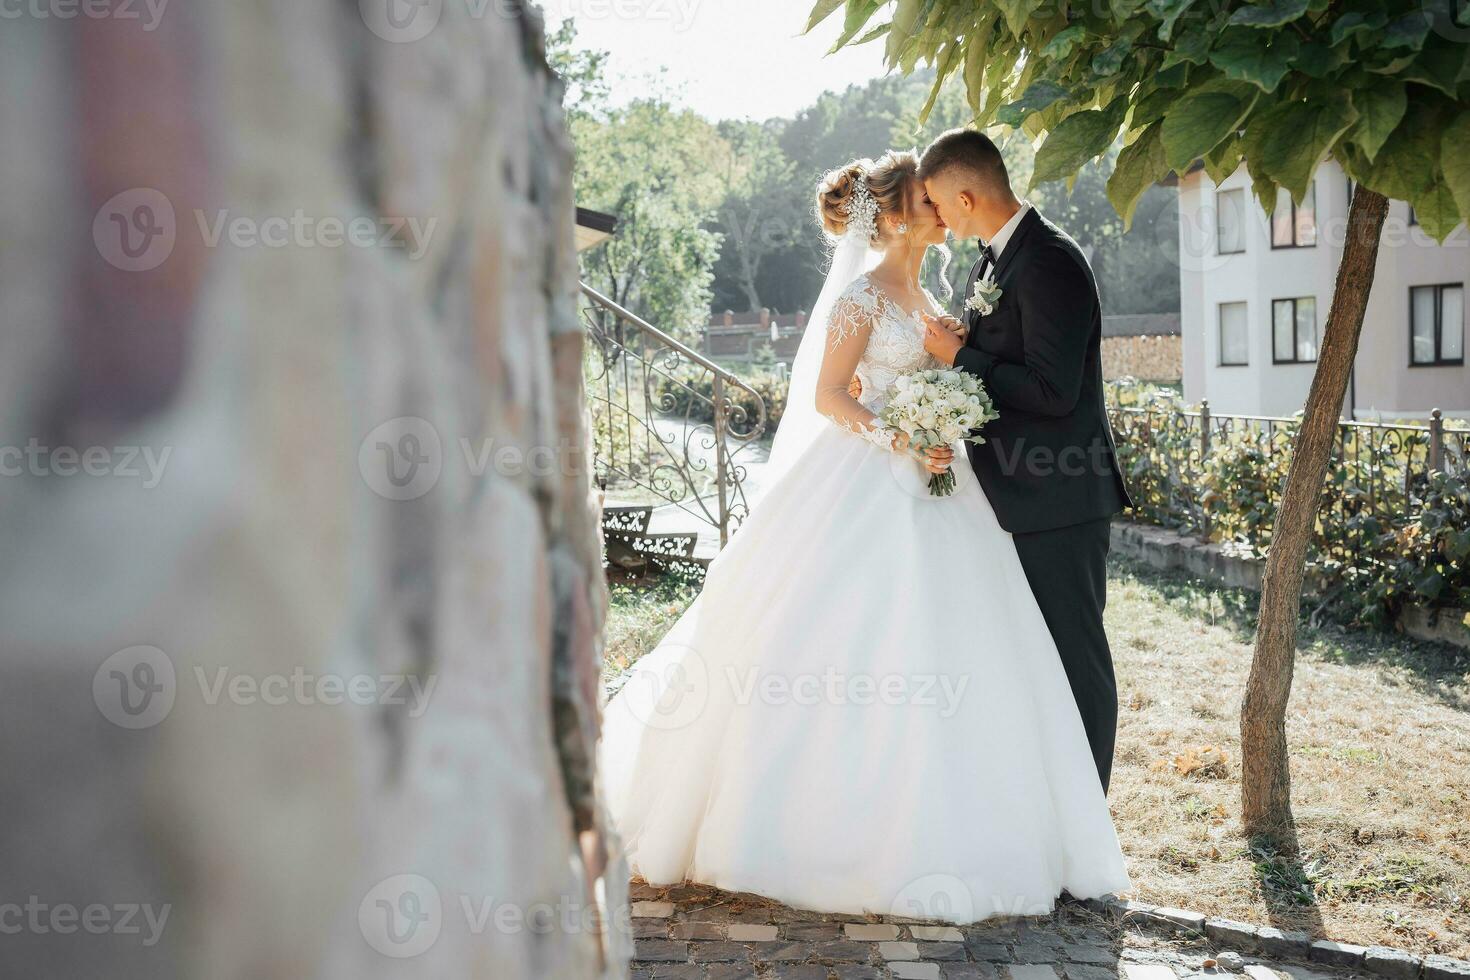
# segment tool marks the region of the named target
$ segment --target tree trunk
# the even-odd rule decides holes
[[[1291,824],[1290,781],[1285,723],[1292,678],[1300,600],[1307,550],[1313,533],[1325,474],[1337,433],[1342,403],[1355,356],[1364,315],[1372,284],[1387,200],[1380,194],[1358,186],[1350,208],[1346,239],[1317,365],[1291,461],[1282,500],[1275,519],[1262,590],[1254,654],[1241,714],[1242,790],[1242,824],[1248,833],[1276,834]]]
[[[752,277],[748,273],[742,276],[741,286],[745,294],[751,311],[758,311],[763,307]]]
[[[741,278],[740,285],[746,296],[749,310],[756,313],[763,307],[756,286],[756,277],[760,259],[759,255],[753,254],[755,247],[749,232],[756,226],[756,221],[752,220],[749,228],[742,227],[736,215],[732,213],[730,217],[735,228],[735,242],[741,269]]]

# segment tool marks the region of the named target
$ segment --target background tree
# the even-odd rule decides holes
[[[1371,285],[1388,197],[1410,201],[1425,232],[1442,241],[1470,210],[1470,45],[1460,0],[1217,0],[1124,0],[1077,6],[1045,0],[820,0],[812,11],[810,27],[843,10],[843,42],[883,39],[888,64],[907,74],[921,62],[934,66],[936,94],[951,75],[962,76],[975,126],[1004,124],[1043,139],[1031,183],[1076,179],[1086,163],[1108,152],[1121,133],[1123,145],[1106,188],[1109,199],[1127,224],[1146,191],[1162,178],[1200,162],[1216,183],[1246,165],[1263,209],[1272,211],[1280,187],[1300,203],[1321,160],[1332,156],[1356,183],[1337,281],[1268,556],[1253,663],[1242,708],[1243,822],[1250,832],[1280,833],[1290,822],[1290,783],[1285,730],[1305,559]]]
[[[719,178],[714,199],[703,202],[703,229],[720,238],[713,253],[706,238],[691,242],[703,257],[690,268],[660,251],[680,246],[685,237],[672,234],[638,242],[638,264],[631,252],[603,245],[583,256],[583,278],[649,304],[639,310],[663,327],[673,322],[692,324],[703,317],[692,312],[702,291],[712,311],[769,309],[786,313],[810,307],[824,281],[826,256],[813,214],[813,189],[822,172],[858,156],[876,157],[890,147],[921,147],[942,130],[970,122],[974,115],[960,86],[942,87],[922,125],[916,122],[932,91],[935,70],[919,66],[911,75],[896,74],[823,94],[793,117],[695,124],[705,134],[713,127],[712,156],[685,161],[691,184],[707,188],[706,174]],[[1070,197],[1059,186],[1039,188],[1031,197],[1049,213],[1061,217],[1089,254],[1101,277],[1120,286],[1103,290],[1105,313],[1178,311],[1175,195],[1163,188],[1151,189],[1140,210],[1151,219],[1125,231],[1103,190],[1112,167],[1108,158],[1086,165]],[[641,161],[658,146],[645,120],[610,107],[605,52],[577,49],[575,30],[569,18],[548,39],[548,58],[567,86],[566,106],[578,144],[578,203],[611,211],[621,206],[620,193],[635,189],[591,173],[593,166],[619,153]],[[1012,172],[1029,179],[1034,153],[1029,137],[1020,134],[1002,146]],[[962,279],[978,251],[975,243],[952,243],[951,280]],[[689,207],[660,219],[688,230]],[[931,290],[941,292],[938,260],[925,271]],[[651,101],[677,113],[677,99],[667,93]],[[642,212],[618,216],[630,230]],[[640,269],[641,280],[612,270]],[[715,255],[706,278],[701,271],[711,254]]]
[[[567,84],[566,109],[576,152],[574,181],[577,204],[616,215],[618,226],[615,236],[579,255],[581,279],[655,325],[686,340],[695,340],[708,315],[713,264],[720,250],[720,234],[711,227],[723,190],[717,162],[729,153],[714,126],[693,112],[676,106],[667,94],[656,94],[614,107],[609,104],[604,52],[576,50],[574,29],[569,21],[548,38],[548,60]]]
[[[762,265],[769,256],[791,246],[802,231],[798,215],[793,216],[791,205],[796,193],[795,169],[778,141],[786,121],[772,120],[765,123],[731,121],[719,122],[717,129],[727,149],[719,165],[723,172],[723,199],[718,210],[718,228],[724,241],[715,277],[737,285],[743,296],[745,310],[758,310],[763,306],[759,286]],[[717,305],[722,298],[718,289],[715,298]]]
[[[711,228],[723,185],[713,163],[727,152],[714,127],[693,112],[652,97],[607,112],[604,117],[574,120],[572,130],[577,150],[575,176],[577,202],[618,217],[617,234],[580,255],[584,280],[664,331],[689,339],[708,318],[712,269],[722,237]]]

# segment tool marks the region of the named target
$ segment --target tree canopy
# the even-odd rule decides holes
[[[1199,161],[1217,182],[1245,163],[1262,207],[1271,212],[1280,186],[1301,202],[1319,162],[1331,155],[1361,185],[1413,205],[1423,230],[1441,241],[1470,213],[1470,27],[1463,0],[1112,0],[1083,5],[1047,0],[895,0],[818,0],[808,29],[842,9],[846,24],[837,45],[883,42],[887,64],[908,73],[921,63],[935,66],[933,101],[950,76],[962,77],[975,126],[1004,124],[1045,139],[1038,150],[1032,184],[1073,178],[1084,165],[1108,151],[1122,133],[1124,145],[1106,190],[1125,222],[1152,184]]]

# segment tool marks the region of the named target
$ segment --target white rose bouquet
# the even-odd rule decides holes
[[[981,444],[986,440],[976,430],[1000,416],[980,379],[963,371],[948,369],[918,370],[895,380],[886,404],[877,417],[885,428],[904,432],[908,437],[910,446],[921,451],[948,445],[961,440]],[[931,476],[929,485],[931,496],[947,496],[953,492],[957,482],[951,469]]]

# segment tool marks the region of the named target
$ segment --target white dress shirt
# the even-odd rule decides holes
[[[1001,253],[1017,227],[1024,216],[1031,207],[1030,201],[1022,201],[1019,209],[995,234],[990,241],[986,243],[991,249],[994,259],[997,263]]]

